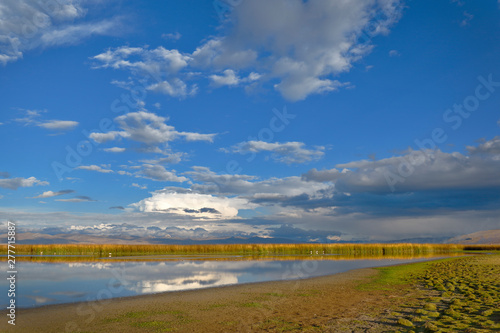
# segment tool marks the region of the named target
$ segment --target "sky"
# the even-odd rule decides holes
[[[386,241],[410,238],[447,237],[500,227],[500,1],[307,0],[234,0],[194,1],[4,0],[0,5],[0,223],[16,221],[21,230],[48,234],[69,233],[110,236],[125,235],[167,238],[214,239],[232,237],[288,238],[297,241]]]

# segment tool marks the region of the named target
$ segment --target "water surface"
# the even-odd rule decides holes
[[[329,260],[324,256],[319,260],[196,260],[152,261],[106,260],[67,262],[51,262],[21,261],[17,263],[17,281],[16,304],[20,307],[33,307],[52,304],[86,301],[163,292],[185,290],[254,282],[305,278],[333,274],[359,268],[383,266],[425,260],[429,258],[381,259],[361,259]],[[1,293],[0,306],[7,306],[8,302],[7,292],[8,288],[7,279],[0,281],[0,290],[6,291]],[[7,271],[6,263],[1,263],[0,270]]]

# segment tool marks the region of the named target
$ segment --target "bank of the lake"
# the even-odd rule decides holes
[[[238,285],[206,289],[158,294],[109,300],[102,302],[59,305],[28,309],[19,311],[15,328],[7,326],[6,320],[0,323],[0,330],[7,332],[230,332],[280,331],[315,332],[369,332],[430,331],[456,332],[468,329],[472,332],[490,332],[500,329],[499,299],[500,287],[497,277],[500,272],[500,255],[448,259],[374,269],[361,269],[333,275],[293,281],[280,281]]]

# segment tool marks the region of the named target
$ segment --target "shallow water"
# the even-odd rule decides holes
[[[130,261],[98,260],[90,262],[36,262],[22,261],[17,263],[16,302],[17,307],[33,307],[52,304],[86,301],[163,292],[185,290],[254,282],[305,278],[338,273],[359,268],[373,267],[427,260],[429,258],[334,260],[326,260],[323,256],[322,260],[243,260],[228,261],[208,260],[144,261]],[[7,306],[9,300],[7,296],[8,284],[7,279],[0,281],[0,290],[6,291],[1,293],[0,306]],[[0,270],[7,271],[6,263],[1,263]]]

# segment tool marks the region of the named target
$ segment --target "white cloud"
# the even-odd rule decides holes
[[[55,192],[51,191],[46,191],[39,195],[31,198],[47,198],[67,194],[75,192],[72,190],[62,190],[60,191]]]
[[[169,80],[170,81],[165,80],[152,84],[147,87],[148,90],[159,93],[172,96],[173,97],[183,97],[192,96],[196,94],[198,89],[196,85],[194,85],[189,89],[185,82],[177,78],[173,78]]]
[[[20,109],[18,110],[25,114],[22,118],[17,118],[13,119],[14,121],[22,124],[25,126],[31,125],[35,125],[41,123],[36,119],[41,116],[42,113],[46,113],[48,111],[44,110],[34,110]]]
[[[79,123],[75,121],[55,120],[50,120],[45,122],[44,122],[37,125],[37,126],[42,127],[46,129],[53,130],[69,130],[74,128],[79,125]]]
[[[121,136],[125,136],[126,134],[125,132],[112,131],[105,133],[91,133],[89,137],[99,143],[103,143],[114,139]]]
[[[127,148],[117,147],[113,147],[111,148],[107,148],[103,149],[105,152],[120,153],[125,151],[126,149]]]
[[[93,35],[106,35],[113,31],[119,24],[119,20],[106,20],[98,22],[69,25],[43,32],[39,38],[40,43],[44,46],[54,46],[79,43],[80,41]]]
[[[168,50],[162,47],[151,50],[146,48],[134,47],[121,47],[114,49],[110,49],[105,52],[90,58],[95,61],[93,68],[108,68],[129,70],[136,74],[153,78],[155,82],[149,85],[146,89],[177,97],[185,97],[196,93],[196,85],[191,86],[187,86],[184,81],[177,76],[180,70],[188,66],[190,60],[189,56],[181,54],[178,50]],[[141,61],[132,61],[128,59],[132,56],[139,57]]]
[[[50,130],[70,130],[74,128],[80,124],[76,121],[62,120],[39,120],[43,113],[47,113],[47,110],[37,110],[17,109],[23,113],[24,113],[23,117],[13,119],[13,120],[26,126],[32,125],[44,128]]]
[[[31,187],[35,185],[44,186],[49,185],[49,182],[45,181],[41,181],[35,178],[36,177],[23,178],[17,177],[19,178],[14,178],[0,179],[0,187],[9,189],[16,190],[20,187]]]
[[[64,44],[74,44],[92,35],[102,35],[113,33],[120,24],[119,19],[98,21],[91,23],[81,23],[77,21],[86,15],[87,9],[82,7],[82,1],[74,0],[43,2],[38,2],[31,0],[3,0],[0,6],[0,64],[4,65],[22,58],[24,52],[34,49]]]
[[[167,39],[175,40],[179,40],[182,36],[179,32],[174,32],[176,33],[170,33],[162,34],[162,38]]]
[[[173,96],[184,97],[192,95],[198,86],[194,84],[189,86],[187,81],[203,77],[209,78],[214,86],[233,86],[246,84],[251,85],[269,83],[287,99],[293,101],[305,99],[308,95],[337,90],[346,84],[332,78],[349,70],[355,62],[371,51],[371,37],[389,32],[389,27],[400,19],[402,5],[400,0],[325,1],[321,0],[255,0],[243,2],[235,8],[223,24],[222,35],[210,38],[191,53],[181,53],[177,50],[168,50],[162,47],[155,49],[122,47],[111,50],[93,57],[96,62],[94,68],[117,68],[129,70],[136,74],[154,78],[155,82],[147,89]],[[201,70],[203,75],[191,75]],[[138,61],[131,60],[132,56],[139,57]]]
[[[159,212],[172,213],[180,215],[187,215],[199,218],[213,218],[217,219],[236,218],[239,209],[246,209],[257,207],[246,200],[241,198],[235,198],[221,197],[205,194],[185,192],[180,193],[170,190],[157,191],[152,193],[152,197],[144,199],[137,203],[130,205],[144,212]]]
[[[240,84],[240,83],[244,83],[256,81],[260,79],[261,75],[252,71],[247,77],[243,78],[238,77],[234,71],[230,69],[222,71],[222,75],[210,75],[209,77],[212,82],[213,86],[217,87],[224,86],[236,86]]]
[[[113,170],[108,169],[104,169],[97,165],[87,165],[89,166],[82,165],[84,166],[79,166],[75,168],[78,169],[92,171],[96,171],[102,173],[113,173]]]
[[[176,131],[174,127],[166,124],[168,119],[149,112],[141,111],[129,113],[115,118],[115,121],[123,131],[113,131],[106,133],[91,133],[89,137],[100,143],[116,139],[120,137],[143,143],[147,145],[154,145],[171,141],[183,136],[187,141],[205,141],[212,142],[216,134],[204,134],[188,132],[182,132]]]
[[[238,85],[240,81],[240,78],[236,75],[234,71],[230,69],[226,69],[228,70],[223,71],[223,75],[211,75],[210,78],[215,86],[221,86],[225,85],[230,86]]]
[[[245,154],[249,153],[270,152],[272,153],[272,158],[280,162],[288,164],[297,163],[304,163],[320,159],[324,154],[324,147],[317,147],[314,149],[308,149],[304,148],[305,144],[301,142],[270,143],[262,141],[246,141],[231,147],[230,151],[232,152]]]
[[[395,50],[390,50],[389,52],[389,56],[392,57],[399,57],[400,55],[399,51]]]
[[[147,189],[147,186],[145,185],[140,185],[136,183],[132,183],[131,185],[132,187],[136,187],[142,189]]]

